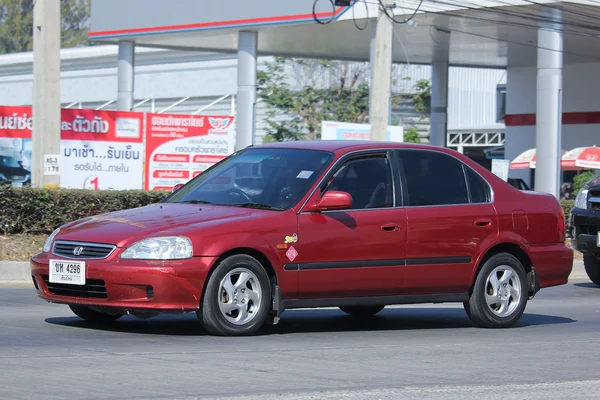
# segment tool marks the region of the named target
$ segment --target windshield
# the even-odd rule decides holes
[[[15,168],[19,168],[21,167],[17,160],[15,158],[6,156],[0,156],[0,166],[10,167]]]
[[[250,148],[236,155],[231,156],[218,165],[198,176],[165,200],[166,203],[203,203],[278,210],[285,210],[296,204],[306,193],[333,158],[333,154],[328,152],[310,150],[288,149]]]

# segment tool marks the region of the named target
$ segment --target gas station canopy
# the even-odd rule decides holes
[[[201,51],[238,52],[238,31],[258,31],[258,54],[369,61],[371,33],[369,21],[377,17],[378,0],[355,1],[351,7],[332,7],[330,0],[298,0],[292,1],[270,0],[235,0],[214,2],[191,0],[168,1],[164,0],[104,0],[93,2],[91,40],[104,43],[117,43],[121,40],[132,40],[139,46]],[[425,1],[413,20],[416,24],[395,24],[393,61],[404,63],[431,63],[436,53],[436,33],[450,32],[449,65],[487,67],[536,66],[538,29],[545,10],[560,7],[563,11],[564,63],[582,63],[600,60],[600,41],[596,40],[599,32],[590,19],[581,15],[583,5],[600,16],[600,3],[593,2],[485,1],[464,2],[463,1]],[[401,20],[411,15],[420,3],[412,0],[401,2],[403,8],[395,9],[396,20]],[[313,3],[317,18],[326,25],[316,23],[313,14]]]

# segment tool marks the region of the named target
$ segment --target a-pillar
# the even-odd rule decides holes
[[[120,41],[118,47],[118,88],[117,109],[121,111],[130,111],[133,109],[134,93],[134,84],[135,74],[134,70],[135,66],[135,43],[132,41]]]
[[[558,198],[560,194],[561,127],[562,121],[562,90],[563,40],[560,23],[561,15],[560,9],[549,8],[545,11],[544,20],[538,30],[537,75],[536,116],[536,168],[535,191],[550,193]]]
[[[449,65],[449,58],[450,32],[439,28],[434,27],[432,30],[432,36],[434,39],[434,45],[432,59],[431,100],[431,105],[430,116],[431,120],[430,131],[430,144],[446,147],[447,121],[448,85]]]
[[[256,98],[257,76],[257,32],[243,31],[239,32],[238,49],[238,80],[237,103],[236,126],[236,137],[235,150],[237,151],[245,148],[253,144],[255,140],[255,118]]]

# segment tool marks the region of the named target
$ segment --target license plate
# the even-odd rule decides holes
[[[86,269],[85,262],[80,261],[50,260],[49,269],[49,281],[52,283],[58,283],[76,285],[85,285],[86,277]]]

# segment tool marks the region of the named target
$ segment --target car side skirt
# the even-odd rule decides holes
[[[296,299],[284,300],[284,309],[312,308],[350,306],[394,305],[432,303],[461,302],[468,301],[470,295],[466,292],[464,293],[438,294],[395,295],[393,296],[376,296],[356,297],[334,298]]]

